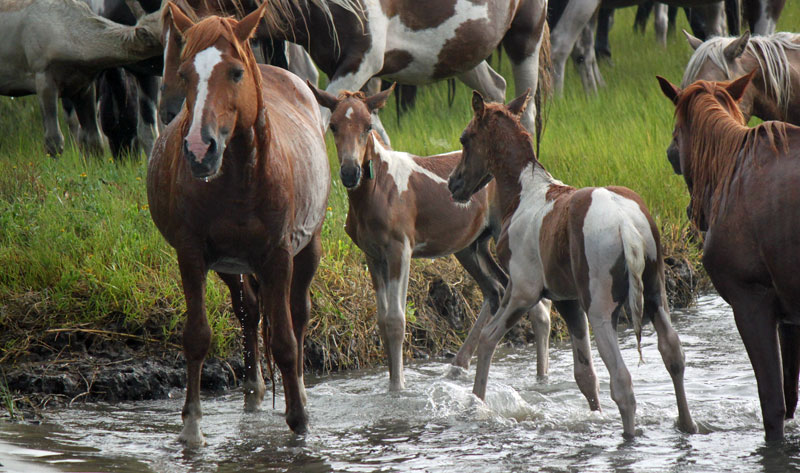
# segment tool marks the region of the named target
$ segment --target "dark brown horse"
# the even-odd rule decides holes
[[[191,444],[201,444],[200,370],[209,346],[211,335],[204,302],[207,270],[216,270],[231,290],[234,310],[243,327],[245,365],[245,410],[254,410],[260,405],[265,389],[260,366],[258,327],[263,315],[264,341],[281,371],[286,402],[286,422],[294,432],[304,432],[308,427],[303,380],[303,342],[310,309],[309,288],[320,257],[320,235],[330,184],[330,174],[319,109],[308,87],[292,74],[275,67],[257,65],[248,41],[269,2],[239,21],[230,18],[208,17],[195,25],[170,3],[177,30],[185,39],[180,75],[186,98],[185,107],[157,140],[148,169],[148,198],[154,223],[176,251],[187,305],[187,318],[183,338],[188,374],[181,440]]]
[[[500,235],[502,216],[494,202],[494,185],[473,195],[465,205],[454,202],[449,195],[446,178],[461,158],[459,151],[433,156],[421,157],[390,149],[371,127],[371,115],[383,106],[394,87],[369,97],[361,92],[342,92],[339,97],[312,87],[319,103],[332,112],[330,125],[338,151],[341,181],[348,191],[347,233],[365,254],[376,294],[378,322],[381,338],[389,360],[390,391],[404,388],[403,351],[407,289],[411,258],[433,258],[453,254],[478,284],[484,297],[484,303],[477,321],[453,362],[454,366],[466,369],[476,346],[481,328],[497,309],[507,280],[505,273],[496,263],[488,247],[489,239]],[[531,316],[535,326],[537,349],[537,375],[547,375],[550,325],[549,302],[537,305]],[[580,356],[590,360],[591,353],[587,345]]]
[[[616,327],[623,307],[627,306],[638,341],[643,323],[652,320],[658,335],[658,347],[674,385],[679,415],[678,425],[683,431],[696,432],[684,393],[684,356],[678,336],[671,326],[664,283],[664,266],[658,229],[641,198],[629,189],[620,187],[572,188],[553,178],[536,159],[530,136],[520,124],[520,117],[529,99],[527,92],[505,106],[501,104],[486,104],[476,91],[473,97],[474,116],[462,135],[463,152],[461,160],[448,181],[454,199],[464,202],[494,177],[497,183],[498,197],[504,218],[503,232],[497,245],[498,256],[509,269],[509,281],[498,311],[481,333],[473,394],[485,399],[489,368],[497,343],[528,309],[545,297],[551,299],[575,337],[588,342],[587,314],[592,327],[599,352],[610,374],[611,396],[619,408],[626,438],[634,435],[635,400],[630,376],[619,350]],[[576,379],[585,395],[588,385],[585,381],[593,372]]]
[[[658,78],[664,94],[676,105],[674,138],[666,153],[675,172],[684,176],[691,196],[690,217],[699,228],[706,231],[703,248],[703,263],[718,293],[732,306],[735,320],[756,376],[767,441],[783,439],[784,419],[793,417],[798,399],[798,374],[800,370],[800,240],[800,128],[780,122],[766,122],[754,128],[747,128],[736,102],[742,98],[753,75],[752,72],[734,81],[721,83],[698,81],[681,90],[662,78]]]

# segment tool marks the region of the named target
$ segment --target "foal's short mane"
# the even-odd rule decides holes
[[[726,84],[700,80],[681,90],[676,107],[676,128],[680,128],[685,124],[691,132],[689,137],[691,154],[688,173],[692,181],[691,200],[691,218],[698,227],[703,214],[703,203],[713,200],[711,215],[706,215],[706,221],[711,225],[718,211],[721,199],[727,192],[734,173],[745,162],[753,159],[759,145],[766,139],[774,152],[778,154],[778,141],[784,149],[787,145],[785,126],[784,122],[766,122],[754,128],[745,127],[744,117],[737,104],[725,88]]]
[[[232,44],[238,56],[252,76],[256,88],[257,106],[256,138],[259,149],[265,149],[268,126],[268,120],[264,106],[264,99],[261,86],[262,82],[262,75],[254,55],[249,41],[239,42],[234,33],[234,28],[238,21],[230,17],[209,16],[188,29],[184,34],[186,42],[181,53],[181,62],[212,46],[221,38]],[[185,134],[188,130],[189,123],[188,115],[185,115],[181,126]]]
[[[786,32],[781,32],[766,36],[752,36],[747,44],[745,53],[754,57],[757,62],[762,74],[765,93],[776,101],[778,107],[785,115],[792,93],[792,81],[791,76],[792,66],[787,56],[787,50],[800,50],[800,35]],[[680,87],[686,87],[696,80],[701,67],[706,61],[710,61],[724,72],[727,80],[733,79],[724,54],[725,48],[738,38],[735,37],[716,37],[707,40],[700,45],[689,60]]]

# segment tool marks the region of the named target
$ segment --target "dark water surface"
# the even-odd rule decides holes
[[[479,402],[471,393],[473,371],[457,380],[447,379],[448,365],[441,361],[413,363],[406,371],[407,391],[387,395],[388,375],[383,368],[307,379],[312,433],[303,438],[291,435],[280,414],[284,407],[279,393],[275,411],[268,399],[261,413],[242,413],[242,396],[237,391],[203,399],[204,416],[202,426],[208,444],[202,449],[185,449],[177,442],[183,393],[177,392],[169,400],[112,404],[87,404],[51,413],[42,425],[0,423],[0,471],[69,471],[244,472],[284,471],[413,472],[602,471],[659,472],[800,471],[800,428],[795,420],[787,424],[787,442],[774,447],[764,444],[755,380],[728,306],[717,296],[702,296],[695,307],[672,314],[687,357],[686,385],[690,406],[702,433],[689,436],[675,429],[677,413],[671,382],[658,353],[651,325],[643,335],[644,364],[640,364],[631,331],[622,334],[623,355],[632,374],[637,401],[637,426],[643,433],[632,441],[624,441],[618,410],[610,398],[607,373],[595,351],[594,358],[601,384],[601,413],[592,413],[573,381],[570,344],[556,342],[551,352],[551,374],[545,382],[535,378],[535,347],[498,349],[490,376],[487,403]]]

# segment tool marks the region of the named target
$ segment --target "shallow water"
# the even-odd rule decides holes
[[[595,350],[594,359],[600,380],[602,413],[591,412],[573,380],[570,344],[556,342],[551,351],[551,373],[546,381],[535,377],[535,347],[498,349],[490,376],[487,404],[471,395],[473,370],[455,381],[446,377],[450,365],[443,361],[417,362],[406,368],[407,391],[397,394],[387,394],[388,375],[385,369],[366,370],[306,379],[312,432],[303,438],[291,435],[282,418],[282,399],[279,393],[274,411],[268,399],[259,414],[243,414],[241,392],[203,398],[204,416],[202,426],[208,444],[202,449],[185,449],[175,440],[180,430],[181,391],[168,400],[112,404],[86,404],[52,413],[42,425],[0,423],[0,462],[8,471],[147,471],[165,472],[212,471],[245,473],[250,471],[347,472],[396,471],[400,472],[615,471],[647,472],[682,471],[800,471],[800,429],[794,420],[787,424],[787,442],[776,447],[764,444],[755,380],[728,306],[717,296],[702,296],[694,308],[675,312],[673,318],[687,357],[687,396],[701,434],[685,436],[674,427],[677,414],[671,380],[662,364],[651,325],[642,336],[644,364],[640,364],[631,331],[621,334],[622,352],[633,377],[637,403],[636,423],[643,433],[631,441],[624,441],[618,410],[610,398],[607,373]]]

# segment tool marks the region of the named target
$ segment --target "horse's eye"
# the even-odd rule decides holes
[[[366,126],[365,129],[364,133],[367,134],[371,131],[373,130],[373,126],[370,124]]]
[[[331,123],[330,126],[330,128],[331,132],[336,133],[336,128],[335,124]]]
[[[239,68],[235,68],[231,70],[231,79],[235,82],[237,83],[241,81],[243,77],[244,71],[243,69]]]

